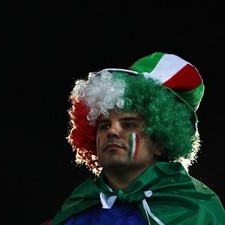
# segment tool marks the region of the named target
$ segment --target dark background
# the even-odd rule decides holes
[[[225,179],[224,150],[223,146],[225,121],[222,113],[224,90],[224,59],[223,54],[225,49],[224,36],[224,13],[222,7],[217,1],[187,2],[183,1],[179,3],[175,1],[122,2],[118,3],[114,1],[101,3],[94,1],[66,1],[60,2],[42,1],[32,1],[28,3],[17,1],[1,3],[1,65],[0,69],[1,131],[1,185],[3,189],[1,193],[2,217],[3,224],[32,225],[37,225],[55,215],[64,200],[77,184],[86,178],[88,172],[84,169],[76,167],[73,161],[74,157],[71,148],[66,140],[69,128],[67,111],[69,107],[68,97],[76,79],[86,76],[88,72],[108,67],[117,67],[126,68],[139,58],[156,51],[160,51],[179,55],[196,66],[202,75],[206,88],[205,94],[198,112],[200,133],[202,140],[201,152],[197,163],[190,168],[190,173],[214,190],[220,197],[225,206]]]

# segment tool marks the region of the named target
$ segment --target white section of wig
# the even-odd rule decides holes
[[[71,95],[79,100],[84,101],[86,105],[90,108],[89,115],[88,113],[87,118],[91,124],[95,124],[97,118],[102,114],[107,116],[109,110],[115,108],[122,109],[124,105],[123,97],[125,89],[126,83],[121,79],[114,79],[113,74],[106,70],[103,70],[97,73],[90,73],[87,81],[81,80],[77,81]]]

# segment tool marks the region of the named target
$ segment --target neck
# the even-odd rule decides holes
[[[140,175],[145,169],[141,170],[132,170],[132,172],[128,169],[124,169],[122,173],[121,170],[115,170],[111,171],[104,170],[104,172],[106,179],[105,181],[109,187],[110,186],[113,190],[123,189],[127,188],[132,182],[132,181]]]

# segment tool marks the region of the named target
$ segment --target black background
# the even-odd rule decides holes
[[[85,169],[77,168],[73,161],[74,157],[71,148],[66,140],[69,128],[67,111],[69,107],[68,97],[76,79],[86,76],[88,72],[110,67],[126,68],[139,58],[156,51],[160,51],[179,55],[196,66],[202,75],[206,88],[205,94],[198,111],[200,133],[202,140],[201,152],[197,163],[190,168],[190,173],[214,190],[220,197],[223,204],[225,204],[224,150],[223,146],[225,121],[222,113],[224,90],[224,13],[221,5],[216,1],[175,2],[171,1],[125,2],[118,2],[114,1],[101,3],[94,1],[64,1],[60,2],[48,1],[24,2],[18,1],[1,3],[1,56],[0,79],[1,91],[0,95],[1,105],[1,183],[2,191],[1,204],[3,209],[2,216],[3,224],[32,225],[38,225],[43,221],[53,217],[65,199],[75,186],[87,177],[88,173]]]

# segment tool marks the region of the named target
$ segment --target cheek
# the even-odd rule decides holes
[[[102,153],[101,148],[101,140],[103,140],[99,137],[96,137],[96,153],[98,162],[101,164]]]
[[[105,143],[107,139],[105,136],[106,135],[96,135],[96,150],[98,155],[99,153],[100,152],[102,147]]]

